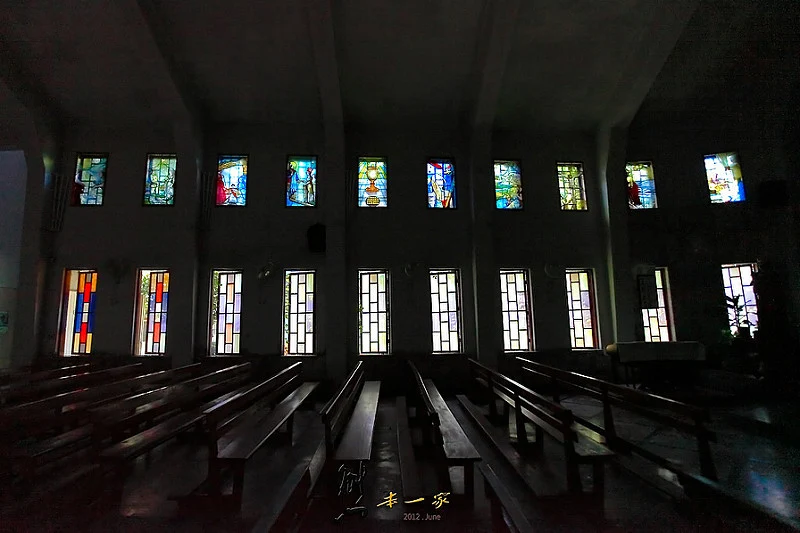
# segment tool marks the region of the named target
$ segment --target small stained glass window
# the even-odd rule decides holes
[[[240,350],[242,291],[242,280],[243,274],[241,270],[213,270],[212,275],[212,294],[210,324],[211,328],[210,335],[210,354],[215,355],[238,354]]]
[[[628,204],[631,209],[651,209],[657,207],[657,202],[655,184],[653,172],[653,167],[651,162],[636,162],[626,164],[628,195]]]
[[[316,157],[289,157],[287,164],[286,193],[286,206],[297,207],[312,207],[316,206],[317,194],[316,177],[317,173],[317,162]]]
[[[751,263],[731,264],[722,265],[722,273],[730,331],[734,335],[740,332],[740,328],[749,328],[751,335],[757,331],[759,323],[756,296],[753,281],[753,276],[758,270],[757,264]]]
[[[93,340],[96,302],[97,276],[97,270],[66,270],[65,275],[62,299],[61,340],[60,353],[64,356],[71,356],[91,353]]]
[[[599,344],[595,305],[595,296],[592,270],[578,270],[568,269],[566,273],[567,296],[571,342],[572,348],[596,348]]]
[[[453,160],[443,159],[434,159],[427,162],[427,170],[428,206],[431,208],[456,208],[455,187],[455,174]]]
[[[107,154],[78,154],[76,172],[71,194],[71,205],[102,205],[104,198],[104,189],[106,181],[107,163]]]
[[[505,352],[520,351],[533,351],[533,333],[527,270],[517,269],[515,270],[500,270],[500,278],[504,347]]]
[[[654,271],[655,279],[657,301],[652,303],[658,304],[654,307],[646,308],[642,309],[645,342],[668,342],[674,340],[670,329],[672,329],[667,278],[667,270],[664,268],[659,268]]]
[[[384,354],[389,354],[389,301],[388,270],[359,270],[359,321],[358,325],[359,343],[359,351],[361,355]]]
[[[245,206],[246,202],[248,159],[246,156],[220,156],[218,163],[218,169],[216,191],[216,206],[223,206],[232,205],[239,206]]]
[[[387,177],[386,162],[384,159],[372,158],[359,158],[358,181],[358,207],[387,207],[388,203],[387,190]]]
[[[430,279],[432,322],[432,341],[434,353],[458,353],[462,351],[461,313],[459,272],[453,269],[446,270],[431,270],[429,275]]]
[[[285,275],[284,298],[284,355],[310,355],[314,353],[314,306],[315,294],[314,289],[315,271],[298,271],[288,270]]]
[[[745,193],[741,170],[736,153],[732,152],[706,155],[704,160],[711,203],[720,203],[741,202],[745,200]]]
[[[557,168],[561,205],[561,210],[588,210],[584,182],[584,174],[583,165],[579,163],[558,163]]]
[[[144,205],[173,205],[174,201],[174,190],[177,159],[175,155],[149,155],[147,163],[147,172],[145,184]]]
[[[494,161],[494,173],[496,200],[496,205],[497,209],[522,209],[522,186],[520,164],[518,161],[504,161]]]
[[[141,269],[139,273],[139,279],[137,311],[135,338],[136,342],[135,349],[135,355],[164,355],[166,346],[167,322],[170,280],[170,275],[168,270]]]

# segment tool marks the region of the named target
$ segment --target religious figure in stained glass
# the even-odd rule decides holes
[[[499,209],[522,209],[522,188],[520,166],[519,161],[494,161],[494,172],[496,199],[496,207]]]
[[[358,186],[358,207],[387,207],[387,184],[386,163],[384,159],[370,158],[359,158]]]
[[[558,163],[557,168],[561,205],[561,210],[586,210],[588,209],[584,184],[584,174],[582,164],[578,163]]]
[[[736,152],[705,155],[705,165],[711,203],[717,203],[740,202],[745,200],[745,193],[741,170]]]
[[[652,163],[650,162],[627,163],[626,168],[628,192],[628,201],[630,209],[648,209],[657,207],[657,203]]]
[[[216,206],[230,205],[246,206],[247,156],[220,156],[218,164],[218,168],[216,192]]]
[[[78,156],[75,178],[72,188],[71,195],[71,205],[102,205],[104,197],[104,188],[106,180],[107,160],[107,155],[103,154],[82,154]]]
[[[145,186],[144,201],[145,205],[173,205],[174,201],[174,187],[177,158],[173,155],[149,155],[147,165],[147,172]]]
[[[455,195],[455,185],[454,166],[452,160],[442,159],[428,160],[427,168],[428,206],[431,208],[456,208]]]
[[[314,207],[316,204],[316,180],[317,166],[316,157],[290,157],[287,164],[286,201],[286,206],[295,206]]]

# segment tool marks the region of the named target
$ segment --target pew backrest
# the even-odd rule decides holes
[[[326,444],[329,450],[333,450],[335,442],[348,420],[350,413],[354,407],[364,382],[363,362],[359,361],[352,372],[348,376],[344,384],[329,402],[324,406],[320,412],[325,428],[325,432]]]

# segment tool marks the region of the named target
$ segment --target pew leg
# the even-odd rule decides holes
[[[241,509],[244,482],[245,466],[244,461],[238,461],[233,467],[233,493],[232,491],[234,510],[237,511]]]
[[[466,502],[469,508],[474,505],[475,494],[474,479],[474,463],[468,463],[463,466],[464,472],[464,490]]]
[[[593,495],[601,511],[604,507],[604,503],[605,485],[604,480],[605,466],[604,462],[597,460],[593,462]]]

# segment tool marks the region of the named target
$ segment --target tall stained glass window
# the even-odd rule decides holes
[[[386,163],[384,159],[372,158],[359,158],[358,183],[358,207],[387,207],[387,180]]]
[[[218,162],[218,169],[216,191],[216,205],[219,206],[231,205],[242,206],[246,205],[246,197],[247,175],[248,160],[247,156],[220,156]]]
[[[174,187],[177,159],[175,155],[149,155],[147,162],[147,172],[145,184],[144,201],[144,205],[173,205],[174,201]]]
[[[628,195],[628,204],[631,209],[649,209],[657,207],[657,202],[652,162],[635,162],[626,164]]]
[[[64,356],[70,356],[91,353],[94,328],[97,280],[97,270],[65,270],[62,301],[60,354]]]
[[[389,354],[389,301],[388,270],[359,270],[359,353],[367,355],[376,354]]]
[[[79,154],[77,160],[77,164],[74,182],[71,193],[71,205],[102,205],[104,197],[104,189],[106,181],[107,163],[107,154]]]
[[[315,271],[296,271],[288,270],[285,275],[284,306],[284,355],[302,355],[313,354],[314,348],[314,291]]]
[[[242,279],[243,274],[241,270],[213,270],[212,275],[212,285],[210,323],[210,351],[211,355],[238,354],[240,350]]]
[[[727,306],[730,331],[734,334],[738,333],[740,328],[749,327],[752,334],[758,329],[758,312],[756,298],[753,283],[753,274],[759,271],[756,264],[745,263],[743,264],[730,264],[722,265],[722,274]]]
[[[568,269],[566,273],[567,301],[568,305],[571,342],[572,348],[596,348],[599,344],[595,311],[593,272],[585,269],[581,270]]]
[[[561,210],[588,210],[584,182],[584,173],[582,164],[578,163],[557,163],[557,169],[561,206]]]
[[[143,269],[139,271],[139,285],[135,334],[135,355],[161,355],[165,353],[167,329],[167,322],[170,276],[168,270]]]
[[[430,277],[432,321],[432,341],[434,353],[457,353],[462,351],[461,326],[461,313],[459,272],[453,268],[445,270],[430,270]]]
[[[494,173],[496,200],[496,207],[499,209],[522,209],[522,186],[520,165],[518,161],[498,161],[494,161]]]
[[[740,202],[745,200],[745,193],[742,176],[737,154],[733,152],[705,155],[705,165],[711,203],[719,203]]]
[[[645,342],[666,342],[673,341],[671,330],[672,329],[669,304],[669,297],[667,275],[667,271],[663,267],[655,270],[655,278],[657,301],[656,307],[642,309],[642,313]]]
[[[513,270],[500,270],[500,280],[504,342],[504,348],[505,352],[518,351],[529,351],[533,349],[533,332],[527,271],[520,269]]]
[[[434,159],[427,162],[427,170],[428,206],[431,208],[456,208],[454,163],[447,159]]]
[[[286,193],[286,206],[291,206],[312,207],[316,206],[317,192],[316,182],[317,166],[316,157],[289,157],[287,164]]]

